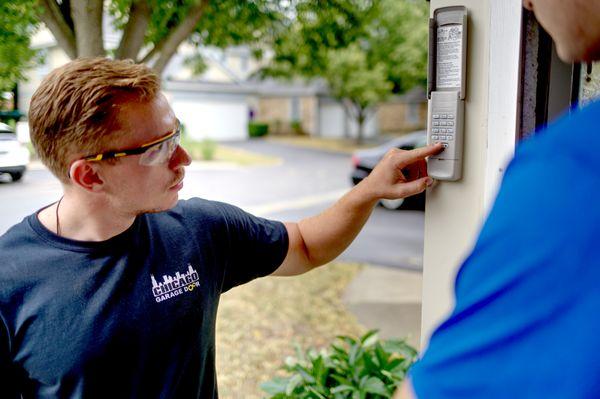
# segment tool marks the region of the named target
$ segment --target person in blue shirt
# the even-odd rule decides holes
[[[74,60],[48,74],[32,97],[29,116],[31,139],[41,159],[62,183],[64,197],[31,215],[0,237],[0,398],[30,398],[141,398],[209,399],[218,397],[215,370],[215,319],[221,293],[258,277],[269,275],[289,276],[304,273],[332,260],[342,252],[356,236],[381,198],[400,198],[421,192],[433,181],[427,175],[424,157],[442,151],[441,145],[409,151],[391,150],[368,177],[322,214],[290,224],[255,217],[231,205],[197,198],[179,202],[178,195],[190,157],[179,145],[180,125],[160,87],[159,77],[147,67],[124,61],[95,58]]]
[[[519,146],[502,182],[497,199],[472,252],[459,269],[455,285],[456,305],[449,317],[434,331],[424,356],[411,368],[409,381],[396,398],[486,398],[600,398],[600,152],[600,102],[596,102],[559,120]],[[555,40],[558,55],[566,62],[600,60],[600,0],[527,0],[523,6],[533,11],[541,24]]]

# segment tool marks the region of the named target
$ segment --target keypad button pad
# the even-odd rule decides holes
[[[454,121],[455,118],[453,113],[437,113],[431,115],[432,119],[431,124],[431,143],[442,143],[445,149],[449,146],[448,142],[453,142],[455,130],[454,129],[455,124]]]

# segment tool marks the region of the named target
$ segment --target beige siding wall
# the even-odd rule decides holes
[[[399,101],[391,101],[379,105],[376,118],[380,131],[384,133],[402,133],[425,128],[427,115],[427,103],[410,104]],[[295,133],[291,127],[291,117],[292,97],[263,97],[258,100],[258,108],[256,116],[257,121],[269,123],[271,134],[290,134]],[[300,110],[300,120],[303,133],[317,136],[319,127],[319,99],[315,96],[305,96],[299,98]],[[417,114],[409,117],[410,112]],[[409,107],[417,107],[411,111]]]
[[[265,122],[269,124],[269,132],[272,134],[291,134],[295,133],[291,126],[292,122],[292,97],[263,97],[258,100],[258,111],[256,117],[256,121]],[[309,134],[314,134],[318,127],[318,99],[314,96],[299,97],[300,117],[301,126],[303,132]]]
[[[393,102],[387,102],[380,105],[377,112],[378,124],[381,132],[388,133],[398,133],[407,132],[413,130],[424,129],[426,125],[427,109],[427,103],[414,104],[410,104],[398,101]],[[411,107],[416,107],[417,118],[413,120],[409,116],[409,112],[415,112],[408,109]]]
[[[302,128],[305,134],[313,135],[317,134],[318,126],[318,100],[314,95],[309,97],[302,97],[300,101],[301,118]]]
[[[420,108],[419,113],[420,111],[420,117],[422,121],[422,125],[421,126],[424,130],[427,126],[428,108],[428,106],[426,102],[420,104]]]
[[[289,98],[285,97],[264,97],[259,99],[258,104],[258,111],[256,117],[256,121],[264,122],[269,124],[269,134],[283,134],[291,132],[290,125],[290,120],[291,102]]]

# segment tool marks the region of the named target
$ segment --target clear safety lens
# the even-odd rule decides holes
[[[142,154],[139,160],[139,164],[149,166],[163,164],[169,161],[173,155],[180,141],[180,136],[181,135],[177,134],[165,141],[152,146]]]

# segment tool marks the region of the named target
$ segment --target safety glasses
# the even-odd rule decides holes
[[[142,155],[139,159],[139,164],[149,166],[163,164],[169,161],[173,155],[180,142],[180,133],[181,125],[178,119],[176,128],[170,133],[154,141],[144,144],[137,148],[106,152],[81,158],[82,159],[91,162],[96,162],[108,159],[111,159],[134,155]]]

